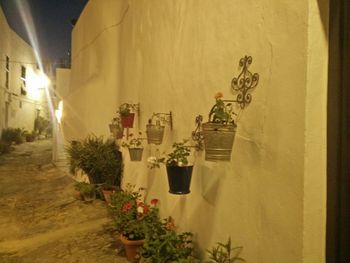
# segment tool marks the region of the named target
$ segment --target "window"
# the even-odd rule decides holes
[[[9,68],[10,70],[9,66],[9,62],[10,60],[8,56],[6,56],[6,64],[5,79],[5,86],[8,90],[9,86]]]
[[[6,71],[9,71],[9,62],[10,60],[8,56],[6,56]]]
[[[22,64],[21,69],[21,77],[22,83],[21,90],[20,94],[21,92],[21,95],[25,95],[27,94],[26,89],[26,69]]]

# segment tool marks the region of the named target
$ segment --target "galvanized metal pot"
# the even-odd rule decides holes
[[[143,148],[128,148],[130,157],[131,162],[132,161],[141,161],[142,159]]]
[[[121,139],[123,137],[123,133],[124,129],[123,127],[115,124],[109,124],[109,127],[110,131],[116,139]]]
[[[169,188],[169,193],[180,195],[182,195],[190,193],[190,186],[192,174],[193,166],[166,166],[168,178]]]
[[[149,123],[146,127],[146,131],[148,144],[154,144],[159,145],[162,143],[164,135],[164,132],[165,126],[156,125],[150,124]]]
[[[231,157],[232,149],[236,132],[237,125],[228,124],[228,125],[208,122],[203,124],[202,125],[204,141],[205,155],[205,160],[210,161],[230,161]]]

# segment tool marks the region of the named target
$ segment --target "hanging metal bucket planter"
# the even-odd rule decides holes
[[[124,128],[119,125],[115,124],[109,124],[109,127],[110,131],[116,139],[120,139],[124,136],[123,135]]]
[[[154,144],[159,145],[162,143],[164,135],[164,132],[165,126],[149,124],[146,127],[146,131],[148,144]]]
[[[142,160],[143,148],[128,148],[130,157],[131,162],[132,161],[140,161]]]
[[[168,179],[169,187],[169,193],[179,195],[184,195],[190,193],[190,187],[192,174],[193,166],[166,166]]]
[[[204,141],[205,155],[205,160],[210,161],[230,161],[231,157],[232,149],[236,132],[237,125],[233,124],[226,125],[222,124],[208,122],[208,123],[202,123]]]
[[[129,113],[128,115],[122,116],[120,117],[122,126],[124,127],[122,128],[133,128],[134,118],[135,114],[133,113]]]

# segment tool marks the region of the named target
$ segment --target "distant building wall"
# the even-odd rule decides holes
[[[3,128],[9,127],[16,128],[22,128],[31,132],[34,128],[34,119],[38,114],[48,120],[49,114],[45,91],[41,76],[41,72],[38,68],[34,54],[33,48],[16,34],[9,26],[3,13],[0,7],[0,32],[1,36],[0,47],[0,133]]]

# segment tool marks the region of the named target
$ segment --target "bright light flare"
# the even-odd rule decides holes
[[[60,125],[63,111],[63,101],[60,101],[58,105],[58,109],[55,110],[55,115],[58,123],[59,123]]]

